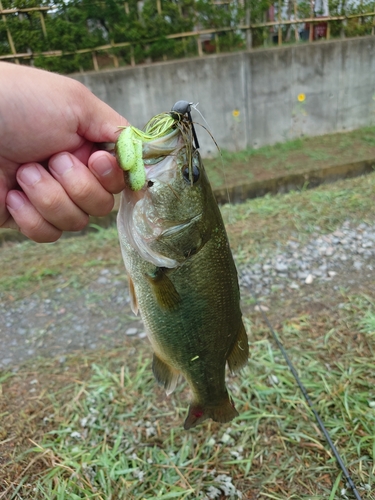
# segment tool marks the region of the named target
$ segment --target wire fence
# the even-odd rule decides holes
[[[268,10],[263,16],[264,22],[250,22],[251,14],[244,7],[240,17],[228,21],[228,17],[222,21],[228,25],[218,25],[217,19],[214,23],[216,27],[203,27],[201,22],[196,22],[192,30],[160,34],[155,31],[139,36],[134,40],[120,40],[126,38],[125,33],[112,37],[108,34],[108,43],[95,45],[94,42],[104,37],[91,37],[90,42],[80,44],[79,40],[72,44],[65,44],[63,34],[60,41],[55,39],[50,50],[40,50],[41,45],[51,46],[51,33],[58,19],[58,11],[52,6],[36,6],[27,8],[4,8],[0,0],[0,60],[33,65],[66,72],[78,70],[94,70],[153,62],[183,57],[196,56],[202,57],[208,54],[303,42],[312,43],[319,40],[350,36],[375,35],[375,11],[333,16],[309,17],[298,17],[296,0],[292,2],[294,9],[289,11],[287,19],[283,13],[280,0],[273,20],[267,20]],[[80,41],[85,40],[85,33],[104,32],[103,28],[86,20],[84,30],[80,29]],[[34,33],[26,47],[21,35],[22,30]],[[155,0],[155,11],[160,17],[163,13],[161,0]],[[123,2],[124,14],[131,15],[128,2]],[[220,2],[221,6],[229,6],[231,1]],[[140,20],[139,6],[136,19],[135,24]],[[70,23],[73,30],[74,22],[68,20],[67,31]],[[70,61],[70,64],[60,64],[63,60]],[[39,39],[39,45],[32,41]],[[152,49],[157,46],[157,51]]]

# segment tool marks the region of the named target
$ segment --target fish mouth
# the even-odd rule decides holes
[[[171,188],[177,174],[179,162],[178,158],[183,148],[187,148],[186,140],[187,136],[181,133],[181,129],[177,128],[167,135],[149,142],[145,142],[142,147],[142,153],[146,177],[146,181],[142,189],[138,191],[133,191],[127,185],[122,195],[118,216],[118,226],[125,239],[144,260],[159,267],[175,268],[185,260],[184,256],[171,258],[164,254],[168,250],[157,250],[153,244],[159,239],[170,236],[174,236],[192,226],[202,217],[202,212],[182,220],[165,219],[161,217],[156,204],[157,194],[161,190]]]

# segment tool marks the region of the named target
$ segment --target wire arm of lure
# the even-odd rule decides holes
[[[179,114],[184,115],[186,114],[191,125],[194,141],[195,149],[199,149],[199,144],[195,130],[191,115],[191,106],[194,104],[191,102],[180,100],[175,103],[171,110],[171,113],[176,112],[174,113],[179,113]]]

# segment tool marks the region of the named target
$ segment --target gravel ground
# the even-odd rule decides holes
[[[131,313],[127,286],[124,277],[125,271],[121,269],[101,269],[96,280],[84,289],[77,289],[61,286],[50,292],[48,299],[42,298],[36,294],[15,302],[1,302],[0,307],[0,318],[4,318],[0,323],[0,339],[1,345],[0,368],[8,368],[38,356],[58,356],[63,364],[66,354],[82,350],[91,350],[104,347],[112,348],[122,344],[124,335],[145,337],[141,321]]]
[[[258,262],[250,266],[245,266],[240,269],[240,284],[245,288],[252,288],[257,296],[267,296],[278,290],[297,290],[306,285],[311,285],[317,282],[332,282],[332,290],[338,290],[343,283],[352,284],[364,276],[371,279],[374,267],[372,260],[375,255],[375,225],[362,223],[352,228],[349,222],[345,222],[342,227],[330,234],[322,235],[317,233],[313,235],[306,245],[301,245],[297,240],[289,240],[285,246],[271,255],[267,253],[259,257]]]
[[[123,266],[112,269],[102,269],[92,283],[84,289],[77,289],[61,286],[50,292],[47,300],[36,294],[19,301],[8,301],[0,303],[0,368],[16,368],[18,364],[38,356],[59,357],[61,364],[69,353],[102,348],[112,348],[123,343],[124,335],[146,337],[141,321],[131,313]],[[374,282],[373,271],[373,258],[375,254],[375,226],[362,223],[355,227],[347,223],[331,234],[321,236],[318,230],[304,246],[293,238],[276,251],[263,253],[252,265],[242,266],[239,272],[243,298],[249,297],[251,288],[268,307],[277,300],[289,299],[294,294],[297,301],[311,301],[311,291],[325,289],[323,296],[328,298],[329,294],[343,286],[354,287],[361,282]]]

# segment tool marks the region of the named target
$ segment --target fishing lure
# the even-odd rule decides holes
[[[126,126],[120,134],[116,144],[115,151],[118,164],[122,169],[128,173],[128,184],[132,191],[138,191],[142,189],[146,182],[146,172],[144,167],[143,154],[143,144],[159,139],[172,132],[181,121],[185,115],[187,115],[193,134],[195,149],[199,149],[199,145],[190,113],[192,104],[187,101],[178,101],[172,108],[171,113],[163,113],[155,116],[147,125],[144,131],[132,126]]]

